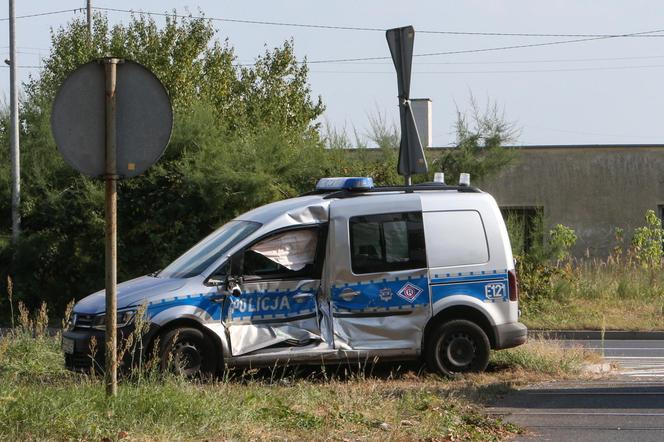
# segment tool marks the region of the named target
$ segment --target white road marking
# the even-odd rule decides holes
[[[555,415],[580,415],[587,416],[585,415],[600,416],[634,416],[657,417],[663,417],[664,413],[645,413],[623,412],[588,412],[584,411],[574,412],[542,411],[540,412],[536,411],[516,412],[508,410],[496,409],[495,410],[487,409],[488,414],[499,415],[505,414],[514,415],[533,415],[531,416],[542,415],[548,416]]]

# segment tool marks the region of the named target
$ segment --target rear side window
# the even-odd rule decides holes
[[[459,211],[429,212],[424,214],[424,221],[427,237],[427,250],[430,267],[444,267],[479,264],[486,263],[489,259],[489,253],[484,225],[480,213],[473,210]]]
[[[422,268],[426,268],[426,255],[424,241],[424,233],[421,213],[416,212],[371,215],[352,217],[349,222],[352,269],[355,274],[373,273]]]

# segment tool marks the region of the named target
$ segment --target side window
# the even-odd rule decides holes
[[[352,269],[355,274],[373,273],[422,268],[426,268],[426,256],[424,242],[424,233],[421,213],[416,212],[385,214],[352,217],[349,221],[351,256]]]
[[[309,228],[288,231],[269,236],[245,250],[243,260],[243,273],[246,279],[271,279],[314,276],[319,232],[318,228]]]
[[[428,260],[431,268],[479,264],[489,261],[489,254],[484,226],[480,213],[473,210],[430,212],[424,213],[424,223],[426,227],[428,242]]]

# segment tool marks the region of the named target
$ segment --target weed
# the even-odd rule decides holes
[[[500,368],[509,367],[536,372],[541,374],[556,375],[576,374],[580,372],[584,363],[589,359],[595,361],[594,354],[581,348],[574,348],[570,349],[564,348],[552,341],[540,339],[535,339],[522,346],[492,353],[491,363]]]
[[[269,440],[280,439],[303,440],[337,439],[448,440],[493,441],[505,439],[521,431],[514,426],[484,415],[481,402],[509,391],[511,384],[541,379],[540,369],[550,376],[572,373],[583,358],[575,351],[571,355],[542,343],[531,343],[521,349],[498,352],[492,358],[496,372],[450,380],[433,375],[418,375],[407,366],[385,367],[373,359],[352,361],[334,368],[275,367],[263,370],[227,371],[222,379],[205,382],[185,379],[172,371],[159,372],[158,342],[152,349],[152,355],[146,363],[139,361],[137,374],[122,377],[118,397],[105,397],[103,380],[94,374],[100,367],[93,365],[93,375],[71,373],[65,370],[58,337],[34,332],[46,322],[45,305],[33,320],[29,314],[23,313],[19,331],[0,337],[0,440],[113,440],[127,438],[133,440]],[[122,345],[130,351],[142,342],[140,333]],[[95,358],[98,343],[92,339],[90,353]]]
[[[13,298],[13,283],[12,279],[8,274],[7,279],[7,292],[10,309],[11,325],[12,329],[16,328],[15,327],[14,319]]]

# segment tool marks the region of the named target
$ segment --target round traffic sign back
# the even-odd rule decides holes
[[[117,65],[116,96],[117,178],[129,178],[139,175],[155,163],[162,155],[170,138],[173,122],[173,115],[170,100],[164,87],[152,72],[136,62],[126,61]],[[94,61],[81,66],[69,75],[57,92],[51,116],[52,131],[59,151],[70,165],[82,173],[94,177],[102,177],[105,173],[105,70],[103,64]]]

